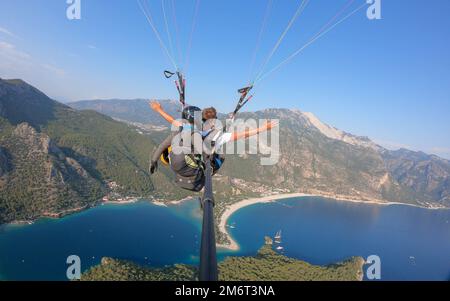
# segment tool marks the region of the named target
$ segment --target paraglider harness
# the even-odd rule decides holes
[[[191,153],[185,154],[174,154],[172,151],[172,146],[170,146],[161,153],[160,160],[164,165],[169,166],[175,172],[175,184],[181,188],[191,191],[198,192],[203,189],[205,182],[205,154],[193,154],[193,147],[191,144]],[[185,131],[185,135],[182,135],[182,140],[186,134],[191,136],[192,142],[195,138],[194,137],[195,134],[200,134],[203,141],[208,138],[210,134],[217,131],[212,130],[208,131],[201,131],[197,130],[191,126],[187,125],[182,128],[180,132]],[[208,156],[211,161],[211,167],[213,168],[212,175],[214,175],[221,167],[225,159],[223,156],[213,152]],[[214,150],[214,145],[212,145],[212,146]]]

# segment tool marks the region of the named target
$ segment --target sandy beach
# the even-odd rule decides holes
[[[155,201],[150,202],[153,204],[157,206],[168,207],[167,204],[164,203],[164,202],[153,200]]]
[[[118,200],[104,201],[101,203],[106,204],[110,204],[123,205],[135,203],[139,201],[139,198],[126,198],[128,199]]]

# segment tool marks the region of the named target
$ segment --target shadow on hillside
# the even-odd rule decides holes
[[[96,179],[100,181],[104,180],[101,174],[97,169],[97,164],[96,160],[90,157],[85,156],[77,152],[70,148],[66,147],[61,147],[59,148],[63,151],[66,156],[74,159],[79,163],[80,163],[85,170],[88,171],[91,176]]]
[[[50,98],[36,88],[21,80],[0,80],[0,104],[2,116],[6,118],[11,124],[16,125],[25,122],[38,129],[45,126],[51,121],[56,119],[56,114],[57,110],[66,107],[66,106]]]

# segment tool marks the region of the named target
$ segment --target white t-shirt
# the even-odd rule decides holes
[[[218,133],[220,136],[218,138],[214,139],[216,142],[215,144],[216,150],[220,150],[223,146],[224,145],[230,141],[232,137],[232,133],[227,132],[225,133]]]

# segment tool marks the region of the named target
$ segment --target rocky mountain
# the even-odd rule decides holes
[[[448,206],[450,205],[450,162],[434,155],[429,155],[422,152],[416,152],[405,149],[401,149],[396,151],[391,151],[383,150],[382,156],[389,171],[394,180],[400,185],[411,191],[411,193],[420,195],[423,201],[431,203],[437,200],[441,204]]]
[[[73,158],[69,157],[44,133],[39,133],[27,123],[21,123],[10,131],[8,135],[1,140],[2,150],[0,155],[3,166],[0,173],[0,185],[2,189],[0,200],[1,217],[7,220],[11,220],[20,217],[25,217],[29,218],[44,215],[48,215],[52,212],[62,212],[69,208],[82,208],[102,197],[105,190],[99,181],[94,178]]]
[[[148,156],[155,146],[151,139],[138,133],[136,128],[114,120],[106,116],[93,111],[78,111],[52,100],[35,88],[20,80],[0,80],[0,224],[16,220],[29,220],[44,215],[54,216],[78,210],[95,204],[106,195],[111,197],[130,196],[158,196],[158,188],[162,195],[184,196],[183,192],[177,195],[168,177],[172,175],[162,172],[151,179],[148,172]]]
[[[149,100],[141,99],[126,100],[118,99],[113,99],[109,100],[89,100],[72,102],[67,105],[79,110],[93,110],[116,119],[129,121],[142,124],[151,124],[157,126],[167,126],[167,122],[158,114],[153,111],[149,106]],[[181,110],[179,103],[171,100],[159,100],[164,106],[168,113],[179,117]]]
[[[390,201],[414,204],[428,207],[441,206],[450,207],[449,188],[449,161],[437,157],[409,151],[407,156],[404,151],[389,151],[373,142],[369,138],[352,135],[323,123],[311,113],[306,113],[298,110],[280,109],[269,109],[261,111],[239,114],[240,119],[252,118],[256,119],[271,118],[280,120],[280,160],[275,166],[260,166],[260,155],[230,156],[221,172],[228,186],[233,186],[233,194],[248,193],[233,185],[233,178],[289,191],[324,194],[332,197],[339,196],[368,200]],[[143,121],[134,114],[136,110],[129,101],[127,114],[128,122]],[[162,104],[166,110],[173,113],[177,104],[173,102],[166,102]],[[148,121],[152,125],[163,125],[160,118]],[[99,104],[92,105],[88,102],[83,102],[84,107],[95,109]],[[118,116],[115,111],[111,116]]]
[[[364,147],[368,148],[372,148],[375,150],[381,150],[382,148],[373,142],[367,137],[361,137],[350,134],[336,128],[330,126],[320,121],[313,113],[307,112],[304,113],[298,110],[294,110],[294,112],[297,112],[309,121],[310,125],[318,129],[321,133],[329,138],[342,141],[351,145]]]

